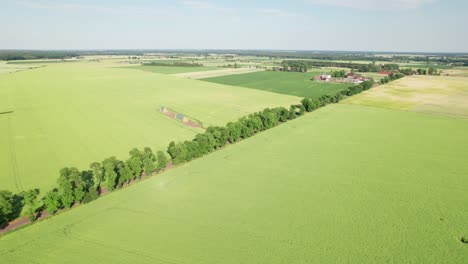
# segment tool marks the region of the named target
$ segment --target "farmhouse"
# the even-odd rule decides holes
[[[369,79],[362,76],[359,76],[352,72],[346,74],[346,78],[345,82],[350,83],[359,84],[365,81],[368,81]]]
[[[332,76],[327,74],[322,74],[317,78],[321,81],[330,82],[332,80]]]
[[[357,76],[354,72],[350,72],[346,74],[346,76],[347,78],[352,77],[353,78]]]

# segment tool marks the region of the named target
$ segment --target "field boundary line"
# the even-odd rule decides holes
[[[468,116],[453,114],[447,114],[431,112],[424,112],[418,111],[406,110],[388,107],[365,104],[358,103],[360,104],[354,103],[341,102],[338,104],[348,105],[361,106],[377,108],[382,109],[392,110],[396,111],[413,113],[431,115],[429,116],[434,116],[450,118],[465,120],[468,120]]]

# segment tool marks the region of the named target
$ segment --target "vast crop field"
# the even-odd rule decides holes
[[[462,77],[432,76],[410,76],[375,88],[361,94],[345,100],[346,103],[354,104],[358,104],[410,111],[439,114],[444,114],[464,117],[468,118],[468,78]]]
[[[142,148],[148,146],[156,150],[165,150],[170,141],[189,139],[203,130],[188,127],[160,113],[160,107],[165,106],[202,121],[205,126],[220,125],[266,107],[285,106],[298,102],[300,98],[185,79],[172,76],[122,68],[112,68],[111,65],[99,63],[67,63],[63,64],[51,64],[45,67],[8,74],[0,75],[0,159],[0,175],[1,189],[19,191],[34,188],[46,190],[55,183],[60,168],[67,166],[75,166],[85,170],[92,161],[101,161],[110,155],[125,159],[129,150],[134,147]]]
[[[450,69],[442,70],[442,74],[445,75],[451,76],[468,77],[468,67],[457,67]]]
[[[263,72],[259,72],[244,74],[218,77],[203,79],[205,81],[236,86],[246,87],[265,91],[302,97],[314,98],[325,94],[334,95],[341,90],[347,88],[351,84],[324,83],[311,80],[315,75],[322,73],[317,71],[310,73],[284,72],[265,71]]]
[[[0,240],[0,263],[82,263],[84,253],[87,263],[355,263],[465,263],[468,256],[468,246],[460,242],[460,236],[468,237],[467,185],[468,122],[463,119],[355,105],[338,104],[329,106],[295,120],[123,190],[6,236]]]

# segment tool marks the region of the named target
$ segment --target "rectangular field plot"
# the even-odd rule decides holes
[[[330,95],[334,95],[338,92],[350,86],[350,84],[327,83],[310,80],[316,75],[320,74],[320,72],[307,73],[287,72],[281,72],[265,71],[263,72],[259,72],[234,75],[202,79],[205,81],[236,86],[244,87],[277,93],[297,96],[302,97],[316,98],[326,94]]]
[[[465,263],[468,256],[467,246],[459,241],[461,236],[468,237],[468,194],[468,163],[467,120],[363,106],[338,104],[329,106],[211,154],[80,207],[6,236],[0,240],[0,263],[82,263],[85,251],[87,263],[273,263]]]
[[[215,70],[220,69],[216,67],[208,67],[204,66],[198,67],[189,67],[167,66],[131,66],[133,67],[128,67],[126,68],[140,70],[157,73],[168,74],[177,74],[184,73],[199,72]]]
[[[357,104],[395,109],[410,111],[458,116],[468,118],[468,78],[462,77],[432,76],[410,76],[390,83],[385,85],[376,87],[365,92],[347,99],[342,103]]]
[[[148,146],[155,150],[165,150],[170,141],[192,139],[196,133],[201,133],[202,129],[189,127],[160,113],[160,107],[165,106],[200,120],[205,126],[216,125],[223,125],[242,116],[268,107],[285,106],[298,102],[299,98],[185,79],[172,76],[118,68],[105,68],[101,64],[85,63],[68,63],[64,64],[51,64],[43,68],[8,74],[0,75],[0,112],[14,112],[0,115],[1,136],[0,141],[9,143],[0,151],[0,175],[1,189],[19,191],[34,188],[41,188],[44,192],[56,182],[59,169],[68,166],[74,166],[85,170],[91,162],[100,161],[110,156],[126,159],[131,148]],[[15,184],[20,176],[21,186]]]

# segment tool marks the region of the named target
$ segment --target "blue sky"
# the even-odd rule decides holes
[[[403,51],[456,52],[468,52],[468,0],[342,0],[252,1],[209,1],[112,0],[97,1],[85,0],[66,1],[48,0],[0,0],[0,49],[231,49],[336,50]]]

